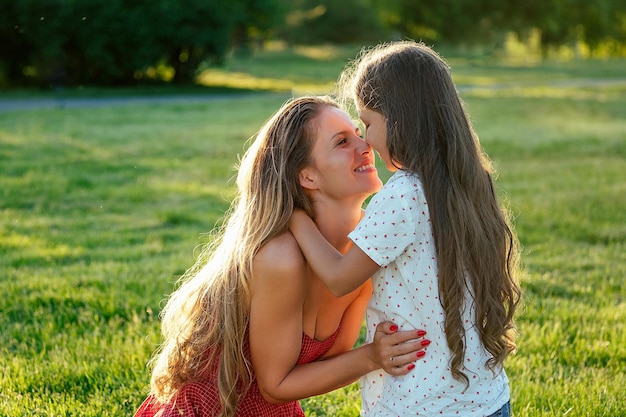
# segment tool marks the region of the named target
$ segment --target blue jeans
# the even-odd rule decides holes
[[[506,402],[501,409],[494,413],[487,417],[510,417],[511,415],[510,406],[510,402]]]

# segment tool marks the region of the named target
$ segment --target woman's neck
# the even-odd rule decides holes
[[[314,203],[315,218],[315,222],[324,237],[337,249],[342,252],[348,249],[350,242],[346,235],[356,227],[362,216],[362,212],[361,207],[364,200],[360,199],[349,201],[333,201],[321,203],[321,202]]]

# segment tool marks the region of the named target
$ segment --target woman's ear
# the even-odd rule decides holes
[[[300,171],[299,176],[299,182],[302,187],[307,190],[314,190],[318,189],[318,180],[315,169],[311,167],[306,167]]]

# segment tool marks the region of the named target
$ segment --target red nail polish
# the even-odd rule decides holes
[[[411,370],[415,368],[415,365],[414,364],[410,364],[409,366],[408,364],[408,369]]]
[[[390,326],[390,331],[394,331],[394,332],[398,330],[398,326],[394,324]]]
[[[427,340],[422,340],[421,342],[421,346],[428,346],[431,342],[432,341],[425,339]]]
[[[423,351],[418,351],[417,353],[417,357],[419,358],[423,358],[421,357],[425,356],[426,353]]]
[[[423,330],[418,330],[417,333],[418,337],[422,337],[426,335],[427,332]]]

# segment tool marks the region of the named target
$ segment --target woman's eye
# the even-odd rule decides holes
[[[339,145],[343,145],[343,144],[347,143],[347,139],[345,138],[343,138],[339,140],[337,144]]]

